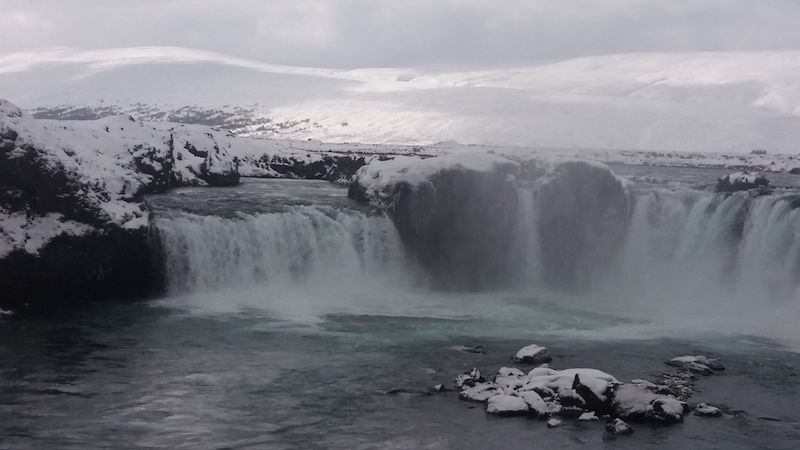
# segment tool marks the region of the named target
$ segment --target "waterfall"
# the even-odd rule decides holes
[[[643,308],[703,306],[706,311],[737,305],[757,307],[794,303],[800,284],[800,213],[796,195],[721,194],[685,188],[625,186],[600,169],[553,183],[551,178],[528,184],[503,177],[503,183],[485,182],[409,191],[406,203],[390,215],[363,210],[326,186],[292,185],[282,189],[305,188],[317,193],[303,198],[318,199],[302,205],[290,199],[287,204],[274,203],[279,186],[272,183],[267,197],[256,182],[235,191],[192,191],[193,196],[164,198],[153,223],[162,250],[168,289],[173,294],[204,292],[243,286],[281,286],[283,291],[312,286],[315,295],[326,296],[332,287],[368,287],[368,296],[376,297],[390,284],[397,293],[421,284],[448,289],[495,291],[555,290],[588,294],[594,303],[620,301]],[[237,199],[248,209],[267,201],[269,206],[243,212],[239,206],[226,204]],[[455,201],[452,196],[473,202],[467,206]],[[189,200],[195,209],[182,209]],[[255,193],[241,200],[249,188]],[[207,199],[212,194],[221,196],[213,201]]]
[[[746,192],[724,195],[692,190],[647,189],[635,192],[634,205],[624,243],[612,264],[613,270],[604,285],[611,286],[620,294],[639,298],[641,302],[652,298],[675,304],[695,304],[704,302],[709,306],[725,307],[736,304],[765,305],[790,302],[795,299],[800,280],[800,260],[800,213],[792,204],[793,196],[766,196],[752,197]]]
[[[342,210],[321,206],[293,206],[284,211],[272,213],[240,214],[236,217],[176,213],[156,219],[154,225],[164,253],[164,263],[169,290],[174,293],[212,290],[231,286],[257,284],[359,283],[373,277],[402,273],[404,256],[399,239],[392,223],[385,215],[370,215],[363,212]]]

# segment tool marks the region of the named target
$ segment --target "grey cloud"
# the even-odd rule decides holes
[[[793,0],[515,0],[495,1],[471,0],[147,0],[4,0],[0,17],[0,52],[12,52],[34,47],[63,46],[94,48],[148,45],[168,45],[190,47],[283,64],[350,68],[367,66],[468,67],[525,65],[543,60],[612,53],[662,51],[800,49],[800,2]]]

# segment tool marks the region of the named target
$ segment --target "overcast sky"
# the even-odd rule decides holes
[[[387,66],[404,67],[467,67],[471,68],[526,65],[540,61],[601,54],[646,51],[800,49],[800,0],[0,0],[0,54],[40,47],[69,46],[91,49],[128,46],[161,45],[190,47],[281,64],[342,68]]]

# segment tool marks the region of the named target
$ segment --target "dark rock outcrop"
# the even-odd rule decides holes
[[[537,192],[535,201],[537,206],[539,242],[545,280],[555,286],[579,288],[587,286],[593,277],[601,276],[609,255],[613,255],[624,239],[629,217],[630,197],[622,182],[606,166],[580,161],[567,161],[556,165]]]
[[[248,158],[246,162],[249,166],[260,170],[259,175],[286,178],[309,179],[325,180],[341,184],[346,184],[350,183],[359,169],[367,163],[367,157],[358,155],[316,154],[306,153],[302,159],[296,156],[275,154],[271,155],[263,155],[258,158]],[[261,175],[263,173],[273,175]]]
[[[126,230],[112,227],[80,236],[70,236],[64,235],[56,237],[34,255],[18,249],[0,259],[0,290],[3,294],[0,308],[16,310],[20,308],[42,308],[77,300],[116,299],[130,299],[143,298],[161,292],[164,283],[155,256],[157,252],[148,236],[148,229]]]
[[[373,163],[361,170],[348,191],[351,198],[372,204],[387,211],[391,216],[409,253],[417,260],[430,282],[438,287],[477,290],[528,282],[535,277],[530,261],[534,240],[542,267],[538,268],[547,282],[560,287],[579,288],[607,265],[605,260],[621,245],[628,222],[630,198],[625,185],[608,168],[600,164],[578,161],[544,161],[533,158],[520,161],[510,158],[480,155],[477,162],[469,162],[474,155],[450,155],[421,161]]]
[[[769,193],[769,180],[761,174],[742,172],[736,172],[719,178],[715,187],[714,191],[719,193],[745,191],[756,189],[763,193]]]

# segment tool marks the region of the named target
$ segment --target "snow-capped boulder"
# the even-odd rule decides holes
[[[527,404],[532,413],[539,417],[545,417],[551,415],[554,411],[540,395],[534,391],[523,391],[518,394]]]
[[[699,416],[714,417],[719,417],[722,415],[722,411],[718,408],[705,403],[701,403],[696,406],[694,410],[694,414]]]
[[[486,348],[481,345],[473,346],[457,345],[449,348],[454,350],[466,353],[481,354],[486,354]]]
[[[491,414],[502,416],[527,415],[529,411],[528,405],[525,400],[520,397],[512,395],[500,394],[489,398],[487,404],[486,411]]]
[[[770,183],[768,179],[762,174],[746,172],[735,172],[719,178],[715,187],[715,192],[731,192],[744,191],[754,189],[768,189]]]
[[[709,358],[703,355],[699,355],[695,356],[682,356],[673,358],[665,362],[668,365],[685,369],[697,373],[705,375],[713,374],[716,371],[721,371],[725,369],[725,367],[719,359]]]
[[[467,387],[472,387],[479,383],[486,381],[480,370],[476,368],[471,369],[471,370],[458,375],[455,382],[456,386],[460,389]]]
[[[611,375],[596,369],[582,368],[572,368],[574,369],[554,370],[552,374],[530,377],[529,383],[526,386],[531,390],[533,386],[543,386],[558,392],[562,390],[569,390],[573,389],[576,374],[578,375],[581,383],[591,390],[600,400],[605,400],[611,388],[619,382]]]
[[[670,392],[669,386],[661,384],[656,384],[647,380],[641,379],[635,379],[630,382],[633,384],[643,388],[659,394],[666,394]]]
[[[464,400],[482,402],[486,401],[490,398],[501,393],[500,389],[494,383],[488,382],[481,382],[469,387],[465,387],[459,394],[459,399]]]
[[[562,420],[554,418],[553,418],[547,421],[547,428],[555,428],[561,426],[563,422]]]
[[[520,370],[515,368],[501,367],[495,377],[494,383],[500,387],[516,389],[522,386],[528,382],[528,378],[526,374]]]
[[[549,353],[547,348],[535,344],[531,344],[520,349],[513,358],[516,362],[528,364],[540,364],[552,362],[552,358]]]
[[[631,426],[621,419],[617,418],[614,419],[606,425],[606,431],[613,435],[627,435],[632,434],[634,430]]]
[[[227,186],[239,184],[238,160],[230,154],[233,140],[231,136],[197,125],[187,125],[181,124],[174,127],[171,131],[171,137],[173,176],[176,184],[184,186],[195,185]]]
[[[561,405],[565,407],[577,407],[583,409],[586,405],[585,401],[575,390],[571,389],[561,389],[558,393],[558,400]]]
[[[526,375],[522,370],[515,368],[503,367],[498,370],[497,377],[506,377],[511,376],[519,378],[519,377],[523,377]]]
[[[639,420],[646,420],[663,423],[673,423],[682,421],[687,407],[684,403],[669,395],[658,395],[640,386],[629,384],[617,385],[613,394],[614,416]]]
[[[579,421],[598,421],[599,419],[595,412],[591,411],[589,411],[580,415],[578,418]]]

